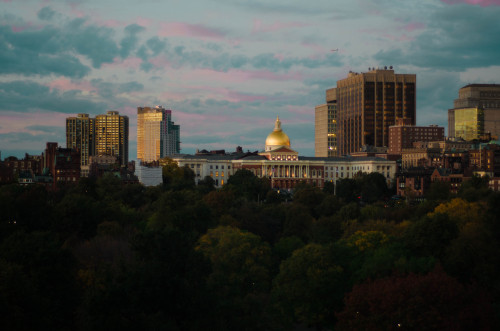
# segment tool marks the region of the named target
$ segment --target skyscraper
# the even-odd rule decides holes
[[[128,116],[122,116],[116,111],[109,111],[104,115],[97,115],[95,121],[95,135],[96,139],[95,141],[96,155],[107,155],[116,156],[121,166],[126,166],[128,162],[128,153],[129,121]]]
[[[336,138],[338,155],[349,154],[360,151],[362,146],[388,147],[389,138],[389,127],[395,124],[397,119],[408,119],[413,126],[416,120],[416,74],[395,74],[393,68],[371,69],[365,73],[350,72],[348,77],[337,82],[337,101]]]
[[[180,126],[175,124],[171,119],[172,115],[172,110],[164,110],[164,119],[161,124],[161,152],[160,156],[163,157],[171,155],[180,153]]]
[[[459,89],[459,97],[454,100],[454,108],[448,110],[448,137],[459,137],[467,140],[468,138],[476,139],[480,136],[488,133],[497,138],[500,137],[500,84],[469,84]]]
[[[80,151],[80,156],[81,166],[87,166],[89,161],[89,156],[95,155],[95,141],[94,137],[95,131],[95,119],[90,118],[88,114],[78,114],[77,117],[70,117],[66,119],[66,147]]]
[[[326,90],[326,104],[315,106],[315,157],[329,157],[338,156],[337,143],[337,88],[333,88]]]
[[[159,160],[160,158],[170,155],[180,153],[180,130],[179,125],[175,125],[171,118],[172,111],[165,109],[161,106],[157,106],[153,108],[149,107],[137,107],[138,118],[137,129],[137,159],[147,162]]]
[[[160,106],[154,108],[148,107],[137,107],[137,158],[142,161],[148,162],[158,160],[160,157],[160,151],[161,147],[160,140],[161,122],[163,119],[163,113],[164,109]]]

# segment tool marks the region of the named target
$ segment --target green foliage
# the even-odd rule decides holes
[[[212,267],[212,272],[209,276],[207,284],[217,299],[218,304],[217,311],[223,316],[225,328],[232,329],[236,328],[249,330],[263,327],[262,322],[267,320],[269,311],[265,309],[267,297],[271,284],[271,277],[270,270],[272,266],[271,251],[270,246],[255,235],[232,227],[220,227],[210,230],[199,239],[196,249],[211,261]],[[241,317],[246,321],[241,325]]]
[[[338,217],[344,221],[357,219],[360,215],[360,209],[357,203],[356,202],[352,202],[350,203],[345,205],[341,208],[337,214]]]
[[[281,263],[279,273],[274,280],[273,289],[273,295],[282,313],[295,322],[318,328],[333,326],[335,318],[333,312],[341,306],[345,282],[343,268],[338,265],[327,247],[316,244],[309,244],[299,249],[294,251],[291,257]]]
[[[337,181],[336,195],[340,198],[346,203],[348,203],[353,202],[357,200],[358,193],[358,189],[356,180],[349,178],[344,178]]]
[[[286,209],[286,218],[283,225],[283,236],[296,236],[307,242],[310,232],[314,219],[310,214],[308,208],[301,204],[295,204],[295,203]]]
[[[47,330],[69,330],[74,329],[74,316],[79,298],[75,275],[75,262],[69,251],[61,248],[61,244],[55,235],[47,232],[36,232],[30,233],[16,232],[4,240],[0,245],[0,265],[4,268],[0,268],[0,278],[3,278],[0,287],[4,287],[0,295],[0,307],[5,308],[0,316],[9,311],[13,314],[12,319],[4,319],[2,325],[7,329],[30,329],[34,327]],[[6,327],[13,324],[13,328]]]
[[[316,213],[316,209],[322,202],[325,197],[325,193],[317,187],[310,185],[305,185],[294,191],[293,198],[294,204],[300,204],[308,208],[310,213],[315,217],[317,217]]]
[[[304,246],[304,242],[299,238],[295,236],[289,237],[284,237],[279,240],[273,247],[273,251],[280,261],[284,260],[291,256],[294,251]]]
[[[426,192],[424,197],[428,200],[435,201],[445,201],[449,199],[451,195],[450,191],[451,189],[451,184],[450,182],[440,181],[434,181]]]
[[[459,235],[459,229],[456,223],[450,219],[446,214],[437,214],[433,216],[426,216],[410,225],[403,237],[407,246],[415,256],[433,256],[437,258],[442,258],[448,244]]]
[[[223,190],[233,190],[236,196],[245,198],[252,201],[259,201],[264,199],[270,189],[270,184],[268,178],[259,178],[250,171],[245,169],[239,169],[236,173],[229,177],[226,185],[224,185]]]
[[[477,201],[482,199],[486,199],[491,192],[488,185],[489,179],[487,176],[483,177],[476,176],[472,176],[470,179],[463,181],[458,192],[458,196],[468,201]]]
[[[477,293],[487,290],[492,296],[483,299],[500,308],[499,280],[500,248],[500,194],[485,190],[485,179],[474,178],[464,184],[460,197],[452,200],[446,197],[443,187],[434,187],[426,201],[418,205],[390,204],[377,200],[385,194],[381,176],[360,175],[351,180],[339,181],[340,196],[331,195],[330,188],[321,190],[303,183],[296,188],[294,201],[270,189],[268,181],[259,179],[247,171],[238,172],[224,189],[214,190],[212,178],[206,178],[195,188],[192,170],[166,162],[166,184],[155,187],[124,183],[111,174],[100,179],[82,178],[77,185],[64,187],[56,192],[47,192],[43,186],[0,185],[0,308],[0,324],[5,330],[49,329],[72,330],[121,329],[196,330],[203,329],[232,330],[256,330],[293,329],[307,326],[336,329],[334,312],[343,311],[342,298],[356,285],[390,279],[396,283],[414,273],[424,277],[438,264],[442,264],[448,274],[464,284],[477,284]],[[412,296],[401,298],[389,291],[378,297],[384,305],[404,311],[409,321],[415,321],[416,316],[437,325],[425,312],[417,316],[412,309],[422,307],[428,298],[420,292],[410,292],[424,300],[415,304]],[[475,310],[458,296],[453,307],[472,317]],[[386,329],[384,313],[371,318],[380,318],[379,328]],[[460,287],[446,287],[449,291],[464,293]],[[470,302],[486,307],[474,298],[466,296]],[[417,289],[419,280],[411,278]],[[367,293],[371,305],[371,288]],[[480,329],[483,322],[476,316]],[[401,285],[400,290],[412,289]],[[350,326],[341,322],[338,327]]]
[[[160,159],[160,163],[162,166],[162,175],[164,187],[167,189],[179,190],[188,189],[194,189],[195,185],[195,173],[186,165],[182,167],[178,166],[177,162],[167,157]]]
[[[197,187],[198,190],[204,195],[215,190],[215,182],[213,178],[209,176],[205,176],[205,178],[199,181]]]

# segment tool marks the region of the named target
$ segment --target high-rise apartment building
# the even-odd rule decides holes
[[[416,74],[395,74],[391,67],[383,69],[370,69],[365,73],[350,72],[347,78],[337,81],[336,139],[338,155],[349,154],[360,151],[362,146],[388,147],[389,141],[389,127],[395,125],[397,119],[408,119],[412,125],[415,125],[416,117]]]
[[[77,117],[70,117],[66,119],[66,148],[74,149],[80,152],[80,156],[81,166],[87,166],[89,161],[89,157],[95,154],[95,118],[90,118],[88,114],[78,114]]]
[[[97,115],[95,121],[95,143],[96,155],[107,155],[116,156],[121,166],[126,166],[128,162],[128,148],[129,126],[129,120],[127,116],[122,116],[116,111],[109,111],[104,115]]]
[[[327,90],[326,91],[326,104],[315,106],[315,157],[329,157],[338,156],[337,145],[337,94],[337,88],[332,88]]]
[[[165,110],[164,115],[164,119],[161,124],[161,157],[167,156],[180,153],[180,126],[175,124],[172,120],[172,110]]]
[[[165,156],[176,154],[180,152],[180,130],[179,125],[175,125],[171,118],[172,112],[160,106],[152,107],[137,107],[138,118],[137,129],[137,158],[142,161],[147,162],[156,161]]]
[[[500,137],[500,84],[470,84],[463,87],[459,90],[459,97],[454,100],[454,108],[448,110],[448,137],[460,137],[465,139],[471,136],[476,136],[479,134],[490,134],[496,138]],[[467,137],[463,136],[467,132]]]

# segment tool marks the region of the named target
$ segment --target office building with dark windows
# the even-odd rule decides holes
[[[415,125],[416,119],[416,74],[396,74],[392,67],[380,69],[370,68],[368,72],[362,73],[350,72],[347,78],[337,81],[336,98],[337,96],[336,131],[338,155],[346,155],[360,151],[363,146],[388,147],[389,143],[389,127],[395,125],[397,119],[407,119],[411,125]]]

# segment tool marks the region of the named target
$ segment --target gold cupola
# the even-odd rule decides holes
[[[269,151],[275,149],[279,147],[286,147],[290,148],[290,140],[288,136],[282,131],[281,126],[281,122],[278,117],[277,117],[274,130],[269,134],[266,140],[265,147],[265,151]]]

